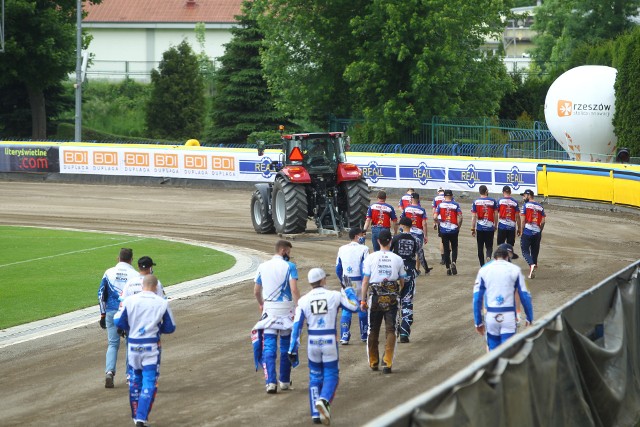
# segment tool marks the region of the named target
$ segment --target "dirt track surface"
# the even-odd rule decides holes
[[[292,374],[295,390],[266,396],[262,374],[254,372],[249,333],[259,315],[250,280],[234,286],[171,302],[177,324],[177,332],[164,338],[159,392],[150,417],[151,426],[293,426],[310,424],[307,390],[308,374],[305,361]],[[0,182],[0,224],[46,226],[137,233],[154,237],[166,236],[237,245],[271,253],[276,235],[258,235],[253,231],[249,214],[250,190],[90,185],[20,182]],[[461,234],[457,276],[447,277],[439,261],[437,236],[431,231],[427,248],[430,265],[436,267],[429,277],[418,278],[413,331],[410,344],[398,344],[393,375],[383,375],[368,368],[365,345],[358,342],[340,348],[341,379],[332,408],[332,426],[361,425],[449,377],[485,352],[482,340],[474,331],[471,307],[472,287],[478,268],[475,239],[470,236],[470,200],[462,200],[465,221]],[[104,389],[105,332],[99,328],[96,324],[5,348],[0,353],[0,425],[97,426],[131,426],[127,389],[124,377],[124,353],[121,345],[115,389]],[[630,263],[640,256],[640,216],[547,206],[547,224],[543,236],[538,277],[527,282],[532,294],[536,317],[540,317]],[[311,235],[293,239],[293,258],[300,272],[302,294],[310,290],[305,278],[310,267],[320,266],[333,273],[337,248],[347,240]],[[330,279],[330,288],[339,288],[334,273]],[[515,262],[522,267],[527,265],[521,258]]]

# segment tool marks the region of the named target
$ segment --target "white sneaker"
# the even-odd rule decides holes
[[[277,385],[274,383],[270,383],[266,385],[266,392],[269,394],[273,394],[277,393]]]
[[[284,391],[287,390],[292,390],[293,388],[291,382],[287,383],[281,382],[279,382],[279,386],[280,390]]]
[[[326,425],[330,425],[330,405],[328,401],[322,398],[320,398],[315,402],[315,406],[319,413],[322,424]]]
[[[528,276],[529,279],[534,279],[536,274],[537,265],[536,264],[532,264],[530,267],[530,272]]]
[[[339,341],[341,345],[348,345],[349,343],[349,341],[345,340],[341,340]]]

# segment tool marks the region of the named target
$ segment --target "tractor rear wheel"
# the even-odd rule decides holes
[[[366,215],[370,204],[370,200],[369,195],[370,191],[366,181],[362,180],[356,181],[347,181],[341,184],[342,186],[342,193],[346,200],[343,201],[342,212],[345,223],[344,225],[349,228],[357,226],[362,227],[366,219]]]
[[[251,200],[251,216],[253,225],[256,232],[260,234],[267,234],[274,233],[275,231],[273,220],[269,212],[267,202],[263,197],[260,191],[256,190],[253,194]]]
[[[282,179],[276,179],[273,186],[272,195],[272,212],[275,229],[277,233],[288,234],[303,233],[306,229],[308,213],[308,207],[305,186],[301,184],[295,184]]]

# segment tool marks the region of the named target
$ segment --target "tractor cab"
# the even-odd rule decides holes
[[[327,170],[335,171],[338,164],[346,161],[346,157],[344,147],[344,140],[342,132],[336,132],[332,133],[318,133],[283,135],[285,159],[285,165],[289,165],[304,166],[309,172]]]

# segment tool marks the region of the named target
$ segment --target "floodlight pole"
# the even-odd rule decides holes
[[[75,106],[75,142],[81,142],[82,118],[82,0],[77,0],[77,32],[76,37],[77,41],[76,52],[76,61]]]

